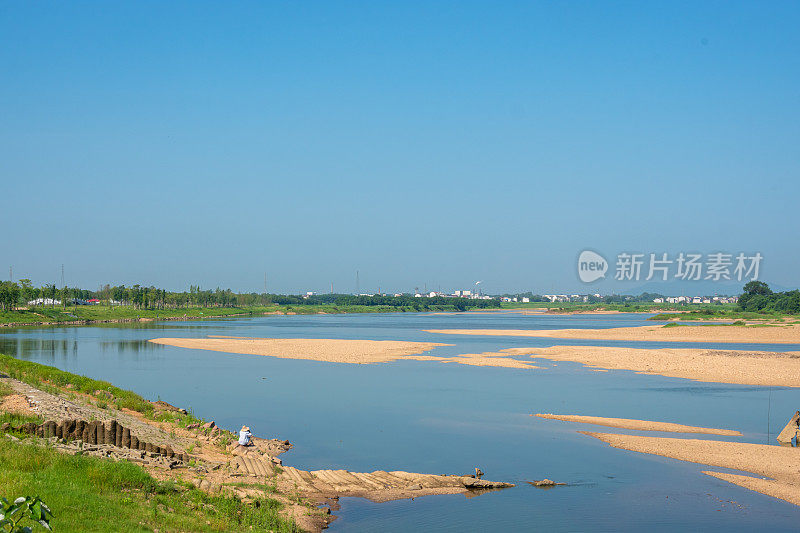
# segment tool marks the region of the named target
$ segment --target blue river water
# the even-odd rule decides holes
[[[800,508],[701,474],[704,466],[612,448],[577,432],[598,427],[540,419],[529,414],[543,412],[643,419],[740,430],[745,436],[729,440],[775,444],[774,436],[800,404],[800,389],[705,383],[622,371],[594,372],[576,363],[536,360],[538,371],[410,361],[365,365],[327,363],[183,349],[148,343],[149,338],[219,335],[286,338],[324,338],[431,341],[455,344],[433,350],[434,355],[485,352],[514,347],[568,345],[667,347],[677,343],[612,342],[494,336],[436,335],[422,330],[456,328],[515,329],[601,328],[644,325],[648,315],[524,315],[516,313],[394,314],[284,316],[198,321],[92,326],[6,329],[0,332],[0,352],[108,381],[152,399],[160,398],[233,430],[246,423],[259,436],[289,439],[296,447],[282,457],[285,463],[304,469],[341,468],[358,471],[399,470],[432,473],[469,473],[478,465],[489,479],[517,482],[517,487],[467,498],[463,495],[435,496],[379,504],[345,497],[330,531],[484,531],[489,529],[574,531],[691,530],[796,530],[800,524]],[[680,343],[680,347],[774,350],[800,350],[800,345]],[[569,485],[543,491],[524,482],[546,477]],[[602,427],[599,431],[627,432]]]

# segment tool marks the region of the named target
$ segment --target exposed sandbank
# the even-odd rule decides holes
[[[465,365],[528,369],[539,368],[530,361],[512,359],[508,353],[489,352],[476,354],[462,354],[454,356],[440,357],[419,354],[440,346],[453,346],[447,344],[418,342],[328,339],[281,339],[225,337],[211,337],[209,338],[160,338],[149,341],[158,344],[193,349],[199,349],[231,353],[266,356],[290,359],[299,359],[338,363],[361,364],[381,363],[399,360],[407,360],[465,364]]]
[[[612,347],[574,346],[557,346],[546,348],[515,348],[502,351],[511,354],[529,354],[533,357],[561,361],[574,361],[593,367],[614,370],[630,370],[646,374],[653,374],[709,382],[766,386],[800,387],[800,352],[760,352],[701,349],[647,349]]]
[[[800,472],[797,467],[798,457],[798,450],[794,448],[760,444],[691,439],[669,438],[601,433],[581,432],[607,443],[613,447],[644,453],[658,455],[695,463],[744,471],[771,478],[767,480],[742,475],[708,471],[702,471],[707,474],[758,492],[781,499],[796,505],[800,505]]]
[[[775,326],[727,326],[719,325],[709,326],[695,325],[672,327],[666,327],[659,325],[646,325],[648,326],[599,329],[509,330],[501,329],[445,329],[423,330],[430,333],[466,335],[509,336],[602,340],[635,341],[711,342],[728,343],[767,343],[800,344],[800,326],[795,325]]]
[[[691,426],[675,423],[630,419],[575,415],[535,414],[535,416],[540,418],[582,423],[633,430],[689,433],[702,434],[712,434],[724,436],[741,436],[742,432],[732,430]]]
[[[622,312],[618,310],[595,309],[591,310],[571,309],[557,308],[550,308],[547,312],[548,314],[561,315],[596,315],[619,314]]]
[[[328,339],[291,339],[219,337],[217,338],[160,338],[149,340],[154,343],[185,348],[207,350],[231,353],[258,355],[282,358],[344,363],[378,363],[391,361],[402,358],[413,359],[409,357],[448,344],[423,342]]]

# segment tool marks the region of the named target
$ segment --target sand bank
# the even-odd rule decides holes
[[[554,308],[552,308],[547,311],[548,314],[563,315],[596,315],[619,314],[621,313],[621,311],[615,310],[597,309],[593,310],[589,310]]]
[[[230,353],[258,355],[282,358],[344,363],[378,363],[391,361],[421,353],[448,344],[419,342],[360,340],[326,339],[290,339],[216,337],[218,338],[157,338],[150,341],[157,344]]]
[[[800,344],[800,326],[795,325],[775,326],[724,326],[720,325],[708,326],[693,325],[689,326],[667,327],[659,325],[598,329],[513,330],[495,329],[459,329],[423,330],[430,333],[466,335],[511,336],[576,339],[632,341],[649,341],[747,343],[779,343]]]
[[[764,494],[781,499],[800,506],[800,472],[797,467],[798,457],[798,449],[769,445],[709,440],[685,439],[583,432],[582,433],[594,437],[614,447],[644,453],[658,455],[695,463],[744,471],[771,478],[767,480],[742,475],[708,471],[704,473]]]
[[[528,361],[514,359],[509,357],[510,354],[501,352],[486,352],[477,354],[460,354],[456,356],[445,358],[441,358],[439,362],[448,363],[455,363],[476,366],[485,366],[524,369],[534,369],[541,368]]]
[[[689,426],[675,423],[630,419],[598,417],[594,416],[570,415],[540,414],[533,415],[540,418],[583,423],[618,428],[645,431],[678,432],[682,433],[711,434],[726,436],[742,436],[741,432],[733,430]]]
[[[649,349],[582,346],[557,346],[546,348],[515,348],[502,351],[511,354],[529,354],[533,357],[561,361],[574,361],[593,367],[615,370],[630,370],[646,374],[654,374],[700,381],[750,385],[800,387],[800,352],[769,352],[697,349]]]
[[[475,366],[485,366],[524,369],[539,368],[529,361],[512,359],[509,353],[490,352],[442,357],[418,354],[440,346],[452,346],[447,344],[418,342],[327,339],[282,339],[226,337],[211,337],[209,338],[165,338],[151,339],[152,343],[192,349],[198,349],[233,353],[340,363],[361,364],[381,363],[399,360],[406,360],[461,364]]]

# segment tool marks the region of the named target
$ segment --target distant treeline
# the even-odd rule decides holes
[[[743,293],[739,298],[738,304],[741,310],[752,312],[776,312],[794,314],[800,313],[800,291],[796,290],[784,292],[773,292],[766,283],[758,281],[751,281],[744,286]]]
[[[48,301],[51,306],[57,300],[63,307],[77,301],[85,301],[96,299],[107,304],[114,303],[133,306],[138,309],[153,309],[195,307],[215,307],[267,305],[271,303],[270,295],[253,293],[235,293],[228,289],[203,290],[198,286],[190,286],[189,291],[179,292],[169,291],[152,286],[135,285],[128,287],[124,285],[114,286],[106,285],[97,291],[72,287],[58,288],[53,284],[34,287],[29,279],[22,279],[18,282],[0,281],[0,308],[7,311],[36,300]]]
[[[500,302],[496,299],[485,300],[481,299],[468,299],[456,297],[416,297],[408,295],[397,296],[377,295],[369,296],[365,295],[326,294],[322,295],[303,296],[283,295],[269,295],[273,303],[284,305],[324,305],[349,306],[378,306],[401,307],[412,307],[418,309],[425,309],[451,307],[457,310],[465,310],[469,308],[500,308]]]
[[[302,296],[259,293],[236,293],[228,289],[205,289],[192,285],[188,291],[176,292],[150,286],[133,285],[129,287],[124,285],[114,286],[107,285],[96,291],[70,287],[58,288],[53,284],[34,287],[29,279],[23,279],[18,282],[0,281],[0,308],[7,312],[19,306],[26,306],[30,302],[39,300],[38,305],[55,306],[57,300],[62,307],[77,301],[97,300],[106,305],[119,304],[132,306],[137,309],[169,309],[193,307],[246,307],[272,305],[296,305],[377,306],[421,309],[449,308],[460,310],[471,308],[495,308],[500,306],[498,300],[471,300],[454,297],[417,298],[410,296],[356,296],[341,294],[333,294]]]

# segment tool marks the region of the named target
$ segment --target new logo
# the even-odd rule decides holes
[[[604,277],[608,269],[608,264],[604,257],[590,250],[585,250],[580,253],[578,260],[578,275],[581,281],[585,283],[590,283]]]

